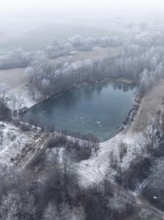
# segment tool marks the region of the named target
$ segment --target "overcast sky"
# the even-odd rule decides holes
[[[52,5],[55,6],[61,6],[59,7],[68,6],[74,6],[72,5],[80,6],[84,6],[91,5],[89,6],[98,5],[123,5],[132,5],[130,6],[137,5],[148,5],[152,7],[160,7],[164,5],[163,2],[163,0],[100,0],[60,0],[54,1],[56,0],[6,0],[0,2],[0,6],[4,8],[22,7],[41,6],[51,7]]]
[[[28,13],[33,12],[38,13],[40,14],[45,12],[43,11],[52,11],[52,10],[60,12],[64,11],[77,10],[83,11],[92,9],[91,14],[93,10],[97,11],[101,11],[105,9],[110,11],[115,10],[115,12],[122,10],[123,11],[127,10],[131,10],[135,11],[138,10],[145,11],[154,9],[155,10],[159,10],[164,9],[164,0],[0,0],[0,10],[1,14],[7,15],[10,13],[14,14],[18,14],[23,12]]]

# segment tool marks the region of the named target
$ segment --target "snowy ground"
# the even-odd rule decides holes
[[[38,99],[32,99],[32,96],[30,92],[29,88],[28,88],[26,83],[23,84],[19,86],[14,89],[10,90],[8,93],[11,98],[11,101],[9,103],[9,108],[14,109],[12,110],[18,109],[20,110],[24,108],[29,108],[33,106],[37,103],[40,101],[38,101],[40,97],[38,95]]]
[[[163,103],[164,85],[164,79],[161,79],[159,83],[150,89],[148,93],[142,98],[140,105],[140,107],[135,118],[135,123],[132,124],[130,130],[133,131],[138,132],[144,130],[149,123],[149,119],[152,117],[160,116],[159,115],[159,111],[163,112],[164,107]]]
[[[135,156],[136,151],[140,152],[141,150],[138,140],[142,138],[144,142],[145,141],[142,135],[138,133],[139,134],[132,134],[121,132],[114,137],[108,141],[100,143],[100,148],[96,155],[94,155],[88,160],[86,160],[74,165],[77,169],[80,179],[80,184],[85,187],[87,187],[93,184],[98,184],[106,177],[112,180],[116,172],[111,166],[110,162],[111,158],[111,154],[113,154],[113,157],[122,168],[126,169],[131,161]],[[34,146],[38,139],[35,139],[35,136],[38,132],[34,130],[26,132],[21,131],[18,127],[9,123],[2,123],[1,121],[0,126],[0,163],[8,166],[12,165],[12,161],[21,151],[25,147],[30,144]],[[125,157],[120,162],[120,147],[123,142],[127,147],[127,153]],[[45,141],[41,141],[41,143]]]
[[[101,143],[100,144],[100,148],[97,154],[90,158],[89,160],[83,161],[81,163],[77,164],[77,168],[80,179],[80,182],[83,187],[88,187],[93,184],[99,184],[104,178],[109,178],[111,182],[113,179],[114,181],[114,176],[117,172],[112,168],[111,163],[111,154],[113,158],[122,169],[127,169],[130,163],[136,156],[136,151],[139,155],[141,151],[140,143],[138,140],[143,141],[143,143],[147,140],[143,137],[141,133],[137,133],[121,132],[111,139],[105,142]],[[122,144],[126,145],[127,149],[127,154],[126,152],[125,158],[124,156],[121,162],[120,157],[120,153]]]
[[[33,100],[29,90],[27,86],[26,78],[24,73],[25,69],[26,68],[17,68],[13,69],[5,70],[0,70],[0,82],[6,84],[8,89],[8,94],[11,98],[11,100],[9,103],[9,107],[12,109],[19,109],[25,107],[29,108],[29,107],[33,106],[36,102],[37,101]]]
[[[11,90],[25,83],[26,81],[24,72],[25,70],[25,68],[13,68],[15,69],[0,70],[0,82],[2,82],[6,84],[7,84],[7,85]]]
[[[0,163],[5,165],[8,166],[12,165],[13,164],[12,161],[20,152],[26,145],[27,144],[32,143],[34,140],[34,136],[36,135],[36,131],[33,130],[28,132],[24,132],[14,125],[10,123],[6,123],[0,122]]]

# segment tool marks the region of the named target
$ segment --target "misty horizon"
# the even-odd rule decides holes
[[[163,1],[159,0],[155,1],[156,0],[150,1],[134,1],[126,0],[122,1],[118,0],[114,1],[110,0],[111,1],[104,0],[100,2],[98,1],[85,1],[87,0],[82,1],[68,0],[70,1],[62,0],[58,2],[55,2],[51,0],[46,1],[46,0],[41,1],[35,0],[36,1],[28,0],[21,1],[19,0],[15,0],[11,1],[7,0],[0,3],[0,17],[13,17],[23,19],[38,19],[43,20],[55,18],[65,18],[71,17],[73,18],[78,17],[85,20],[86,17],[90,17],[92,16],[101,18],[104,17],[116,17],[134,19],[139,19],[151,16],[155,17],[162,16],[164,5]]]

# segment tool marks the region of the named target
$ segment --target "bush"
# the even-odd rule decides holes
[[[11,121],[11,111],[8,107],[4,106],[1,106],[0,104],[0,120],[5,121],[3,120],[10,121]]]
[[[45,149],[43,148],[44,149],[40,149],[36,151],[29,162],[28,161],[27,168],[32,169],[33,169],[37,166],[39,166],[37,165],[43,166],[45,161]]]
[[[126,154],[127,152],[127,147],[123,142],[120,146],[120,160],[122,163],[122,160]]]
[[[113,189],[110,185],[110,183],[105,181],[106,183],[101,187],[94,187],[90,189],[89,189],[85,192],[85,196],[82,204],[84,205],[86,216],[86,220],[101,220],[99,219],[108,220],[121,220],[133,213],[134,209],[134,207],[131,203],[127,201],[122,197],[121,193],[117,193],[115,196],[115,189]]]
[[[79,190],[77,177],[73,170],[70,168],[68,164],[64,164],[64,169],[61,168],[58,164],[54,164],[52,163],[48,168],[47,166],[45,180],[38,191],[38,199],[41,206],[44,206],[44,204],[49,204],[47,203],[52,202],[58,207],[64,203],[68,203],[71,207],[72,205],[77,206],[75,197],[77,197]]]
[[[65,151],[66,155],[72,160],[78,162],[82,161],[80,160],[85,160],[89,159],[92,154],[92,150],[94,149],[94,145],[92,145],[85,143],[80,143],[80,145],[78,141],[74,142],[70,142],[72,141],[68,142],[67,143],[67,147],[66,145]]]
[[[58,135],[53,137],[48,140],[47,145],[48,148],[53,148],[59,146],[59,147],[64,144],[66,144],[67,140],[67,139],[66,135],[62,134],[60,135]]]
[[[146,158],[135,159],[137,160],[132,161],[129,167],[129,169],[124,172],[121,172],[121,169],[120,172],[117,176],[116,174],[116,181],[126,188],[131,189],[129,190],[133,190],[136,188],[137,184],[144,180],[146,178],[147,178],[150,172],[150,168],[151,168],[153,162],[153,158],[149,157],[144,157]]]
[[[78,162],[82,161],[80,160],[85,160],[89,158],[93,154],[91,153],[97,152],[97,151],[99,147],[98,143],[96,143],[85,141],[80,141],[79,139],[75,139],[69,140],[66,135],[62,134],[53,137],[48,140],[47,144],[47,148],[60,148],[60,147],[64,148],[64,152],[66,156],[67,157],[72,160]]]
[[[82,136],[83,141],[84,140],[95,143],[99,143],[99,141],[97,137],[93,134],[91,133],[89,133]]]
[[[20,125],[20,129],[24,132],[30,131],[31,129],[31,125],[30,124],[22,123]]]

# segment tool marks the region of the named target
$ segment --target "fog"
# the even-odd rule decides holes
[[[40,1],[38,0],[17,0],[9,1],[11,0],[0,1],[0,12],[1,16],[12,16],[21,18],[25,17],[30,19],[35,17],[36,18],[44,19],[51,17],[56,18],[54,17],[61,16],[65,17],[68,16],[77,16],[82,19],[86,17],[86,15],[89,16],[119,16],[129,17],[138,16],[138,19],[141,15],[145,16],[148,14],[154,14],[159,15],[162,11],[164,4],[162,0],[144,0],[146,1],[138,0],[133,1],[129,0],[104,0],[100,1],[96,0],[96,1],[92,0],[88,1],[86,0],[80,1],[82,0],[59,0],[61,1],[45,0]]]
[[[157,21],[163,23],[164,19],[163,13],[164,3],[162,0],[153,0],[147,1],[137,0],[133,1],[129,0],[89,0],[91,1],[83,0],[59,0],[61,1],[45,0],[40,1],[38,0],[8,0],[4,1],[0,1],[0,53],[3,54],[3,51],[16,49],[17,48],[21,48],[29,50],[33,49],[37,49],[45,46],[53,40],[62,41],[76,34],[84,35],[85,36],[108,35],[112,32],[123,32],[126,26],[133,22],[135,23],[148,22],[153,22]],[[24,46],[26,41],[26,46]]]
[[[90,220],[163,219],[164,211],[164,96],[164,0],[49,0],[0,0],[0,219],[9,219],[16,220],[29,219],[58,220],[67,219]],[[112,104],[114,99],[126,105],[123,99],[116,95],[106,94],[104,98],[101,92],[108,82],[113,83],[116,90],[123,88],[124,92],[128,92],[127,83],[132,92],[135,85],[135,94],[133,107],[129,112],[122,125],[115,127],[114,133],[117,133],[112,139],[99,145],[97,138],[91,132],[89,124],[92,126],[92,121],[79,113],[76,102],[80,103],[79,108],[89,111],[90,115],[102,114],[103,120],[95,118],[93,124],[100,131],[111,132],[112,126],[106,127],[108,121],[105,115],[110,119],[109,105],[115,114],[111,113],[112,120],[118,120],[125,108],[117,106],[118,118]],[[40,111],[26,123],[22,122],[24,112],[38,103],[42,105],[44,101],[60,95],[66,95],[66,103],[60,102],[60,106],[70,111],[71,105],[75,106],[75,110],[71,110],[71,116],[77,124],[77,129],[72,123],[74,130],[71,134],[65,131],[69,125],[65,120],[64,116],[69,117],[65,112],[55,104],[55,111],[47,107],[46,111]],[[57,120],[56,109],[61,113],[61,120],[65,126],[63,135],[55,132],[58,124]],[[42,117],[46,120],[52,121],[54,126],[43,126],[39,129],[39,121]],[[87,134],[83,136],[77,132],[81,122]],[[101,106],[103,102],[109,104],[104,107],[105,111],[100,112],[96,106]],[[67,98],[70,91],[76,101]],[[87,92],[80,93],[86,85]],[[75,94],[77,88],[79,92],[80,96]],[[82,104],[79,102],[81,96],[83,100]],[[53,115],[53,121],[48,115]],[[72,135],[75,139],[67,136]],[[92,92],[92,88],[97,92]],[[47,111],[47,115],[43,113]]]

